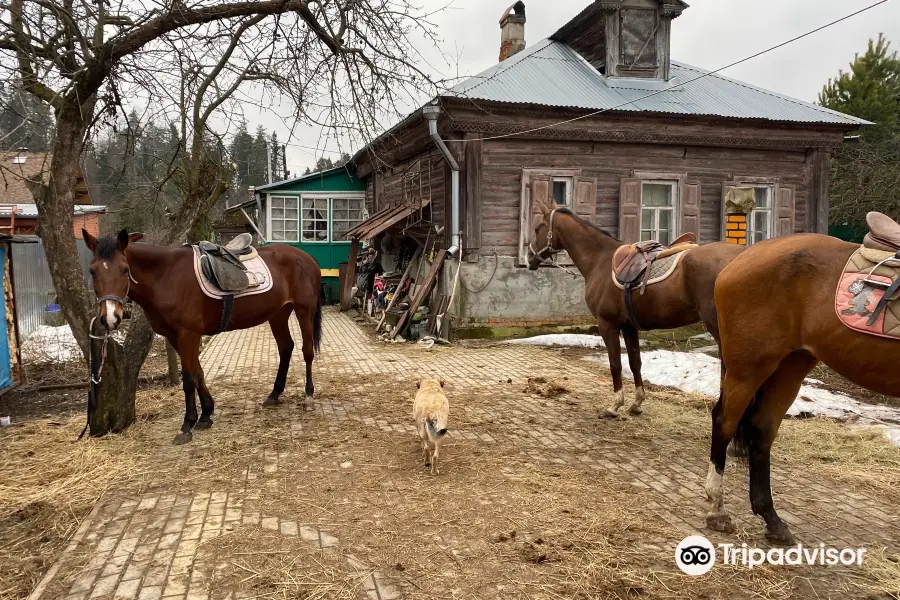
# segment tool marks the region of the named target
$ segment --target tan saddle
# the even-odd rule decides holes
[[[870,249],[898,253],[900,256],[900,225],[895,221],[886,215],[874,211],[868,213],[866,219],[869,231],[865,237],[863,246]]]

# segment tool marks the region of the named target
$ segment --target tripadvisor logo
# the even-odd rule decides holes
[[[750,547],[745,543],[740,546],[728,543],[717,544],[721,554],[721,564],[734,566],[741,565],[751,569],[761,565],[786,565],[790,566],[809,565],[834,566],[861,566],[866,552],[866,548],[836,548],[823,545],[807,547],[800,544],[790,547],[765,549]],[[679,543],[675,551],[676,565],[686,574],[696,576],[708,573],[715,564],[717,551],[711,542],[703,536],[689,536]]]

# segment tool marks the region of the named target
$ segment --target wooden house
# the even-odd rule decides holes
[[[38,213],[31,187],[35,184],[47,179],[53,154],[45,152],[29,152],[23,148],[17,151],[0,153],[0,233],[11,235],[36,235],[38,226]],[[93,235],[99,235],[101,215],[106,213],[106,206],[94,206],[83,174],[80,173],[73,192],[74,208],[73,235],[80,240],[82,228],[86,229]]]
[[[324,284],[337,296],[339,264],[348,262],[351,243],[344,234],[366,219],[365,194],[365,183],[355,177],[348,167],[337,168],[257,187],[248,201],[226,208],[226,214],[242,213],[263,245],[273,243],[290,244],[300,248],[312,256],[318,263],[322,272]]]
[[[526,19],[524,3],[516,2],[501,18],[500,62],[443,94],[390,129],[354,157],[358,177],[365,181],[367,209],[371,215],[427,204],[430,220],[444,224],[442,245],[461,247],[460,290],[455,300],[455,329],[568,325],[592,322],[583,298],[583,282],[558,269],[526,270],[525,254],[534,202],[565,206],[626,242],[653,238],[664,242],[692,230],[703,244],[726,239],[725,196],[734,188],[752,188],[756,201],[746,216],[746,244],[795,232],[827,232],[830,154],[842,145],[845,135],[868,122],[670,59],[670,38],[678,33],[677,19],[689,6],[680,0],[597,0],[547,38],[527,47],[524,38]],[[418,182],[419,196],[410,199],[406,184],[412,176]],[[454,230],[454,180],[456,186],[458,227]],[[448,146],[453,162],[440,153],[441,141]],[[429,116],[436,117],[436,136],[429,131]],[[447,289],[455,268],[443,277]]]

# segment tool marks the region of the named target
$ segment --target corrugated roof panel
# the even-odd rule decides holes
[[[620,78],[608,79],[565,43],[543,40],[507,60],[461,83],[448,92],[444,96],[477,100],[595,110],[617,110],[809,123],[838,124],[852,126],[870,124],[867,121],[705,71],[688,65],[672,61],[669,82]]]

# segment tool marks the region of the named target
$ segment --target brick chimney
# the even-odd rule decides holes
[[[501,33],[501,46],[499,60],[501,62],[525,49],[525,24],[526,20],[524,3],[520,0],[506,10],[500,21]]]

